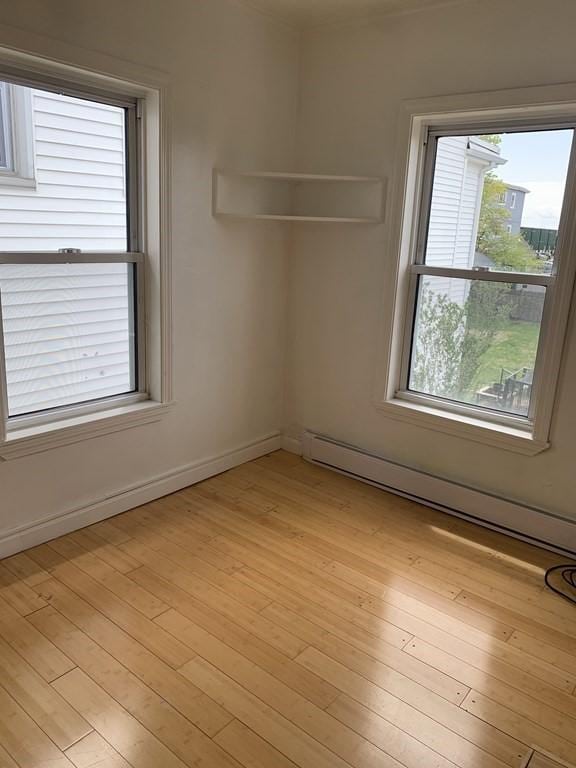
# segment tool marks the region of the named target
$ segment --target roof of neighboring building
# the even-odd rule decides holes
[[[505,164],[507,161],[500,156],[500,147],[490,142],[485,140],[478,136],[468,136],[468,151],[469,155],[490,163],[492,167]]]
[[[504,182],[507,188],[515,191],[519,191],[525,193],[529,193],[532,191],[524,187],[506,182]]]
[[[489,257],[477,250],[475,253],[473,265],[475,267],[488,268],[492,268],[495,266],[495,262]]]

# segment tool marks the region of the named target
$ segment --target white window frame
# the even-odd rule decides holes
[[[489,411],[472,406],[449,403],[436,398],[407,391],[406,339],[411,332],[414,282],[413,276],[419,244],[419,225],[423,208],[426,167],[426,139],[431,129],[460,131],[467,134],[472,125],[477,133],[490,133],[493,126],[541,126],[552,122],[573,127],[576,123],[575,85],[501,91],[424,99],[405,103],[400,117],[398,158],[389,210],[391,233],[389,252],[396,255],[395,275],[390,284],[394,289],[394,296],[386,295],[386,302],[391,309],[382,331],[383,351],[373,404],[389,416],[427,428],[529,455],[541,452],[550,446],[550,431],[576,269],[576,236],[576,217],[567,217],[565,212],[576,208],[576,153],[573,145],[565,196],[563,220],[557,246],[555,271],[553,275],[522,276],[523,282],[546,285],[547,299],[541,329],[536,370],[546,375],[536,377],[533,389],[533,409],[528,419]],[[492,272],[488,273],[449,270],[453,277],[507,281],[507,273]],[[418,271],[423,274],[432,269],[420,264]]]
[[[5,167],[0,167],[0,187],[25,187],[32,188],[36,187],[34,156],[34,145],[31,92],[27,89],[19,87],[9,82],[0,82],[0,88],[2,134],[7,162]]]
[[[132,188],[129,195],[136,206],[131,208],[128,222],[130,246],[138,245],[138,250],[124,253],[80,253],[73,256],[59,253],[0,253],[0,261],[12,263],[122,262],[133,263],[137,272],[138,374],[139,391],[86,403],[76,404],[25,416],[8,417],[0,303],[0,458],[11,459],[131,427],[156,421],[164,415],[172,404],[171,321],[171,292],[169,238],[169,150],[167,142],[166,79],[162,74],[147,70],[135,74],[131,67],[129,80],[109,74],[110,68],[124,70],[125,64],[105,57],[100,68],[97,56],[89,56],[89,68],[65,65],[0,48],[0,79],[19,85],[55,90],[74,96],[123,105],[134,104],[135,108],[127,113],[133,117],[128,130],[134,139],[126,147],[138,147],[131,160],[133,167],[129,177]]]
[[[511,194],[509,208],[512,210],[516,208],[516,205],[517,195],[516,191],[511,191]]]

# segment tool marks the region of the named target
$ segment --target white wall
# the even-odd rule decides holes
[[[285,421],[291,435],[307,427],[418,467],[575,518],[573,468],[576,445],[576,339],[572,323],[553,431],[553,448],[537,457],[527,458],[393,421],[374,409],[372,399],[378,353],[390,330],[381,326],[391,297],[394,254],[386,252],[386,225],[374,227],[299,225],[292,230],[269,222],[220,223],[208,216],[211,166],[282,169],[292,166],[298,94],[298,37],[292,30],[242,7],[233,0],[100,1],[96,9],[90,0],[21,0],[17,3],[2,1],[2,21],[24,31],[22,47],[65,57],[63,43],[167,71],[172,85],[175,410],[165,421],[0,465],[0,534],[81,506],[267,435]],[[400,100],[439,94],[576,80],[573,47],[576,7],[571,0],[472,0],[464,4],[395,17],[380,16],[352,26],[332,26],[307,32],[302,47],[298,167],[304,170],[390,176],[395,159],[395,136]],[[289,357],[284,361],[286,284],[289,288]],[[0,29],[0,45],[14,36]]]
[[[292,436],[306,427],[410,465],[576,519],[574,465],[576,450],[576,339],[573,317],[568,340],[552,434],[552,448],[536,457],[526,457],[413,426],[386,417],[372,405],[379,349],[389,338],[390,328],[383,324],[392,299],[395,254],[386,251],[387,224],[371,228],[305,226],[296,228],[290,263],[290,321],[286,423]],[[413,14],[373,17],[351,25],[337,25],[308,31],[303,40],[301,107],[299,129],[299,166],[311,172],[374,174],[391,177],[396,157],[395,135],[401,100],[445,94],[576,81],[573,35],[576,24],[576,4],[571,0],[475,0]]]
[[[286,250],[288,233],[283,226],[272,223],[221,223],[210,218],[210,182],[212,165],[285,169],[292,160],[298,77],[298,39],[294,31],[230,0],[166,0],[160,3],[137,0],[101,0],[96,5],[90,0],[21,0],[17,3],[2,2],[2,23],[24,30],[20,42],[27,50],[67,58],[72,46],[106,55],[167,72],[171,89],[173,273],[174,287],[174,363],[176,407],[164,421],[0,464],[0,534],[96,501],[124,489],[260,439],[281,427],[284,359]],[[0,28],[0,45],[15,40],[19,32]]]

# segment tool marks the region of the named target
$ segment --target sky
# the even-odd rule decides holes
[[[564,193],[567,170],[573,134],[573,130],[544,131],[502,134],[501,157],[506,159],[507,163],[495,169],[495,173],[506,182],[525,187],[530,190],[530,194],[526,195],[522,221],[522,226],[550,229],[557,229],[559,222]]]

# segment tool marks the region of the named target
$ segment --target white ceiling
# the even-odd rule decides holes
[[[398,12],[418,9],[433,5],[441,5],[455,0],[243,0],[248,4],[262,11],[290,22],[298,24],[317,24],[343,18],[351,18],[378,11],[389,12]]]

